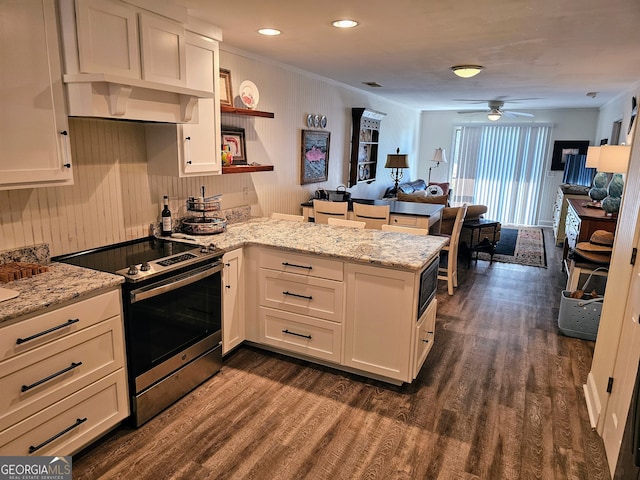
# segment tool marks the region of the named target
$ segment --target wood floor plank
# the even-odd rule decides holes
[[[73,458],[73,479],[219,479],[338,480],[344,479],[455,480],[610,480],[603,442],[590,425],[582,387],[586,381],[593,354],[593,342],[561,336],[557,328],[558,305],[567,277],[560,269],[561,248],[547,250],[549,269],[485,262],[460,262],[459,287],[451,297],[442,283],[438,286],[438,308],[435,343],[415,382],[398,387],[245,345],[224,359],[222,371],[140,428],[133,429],[124,425]],[[549,230],[546,245],[554,245]]]

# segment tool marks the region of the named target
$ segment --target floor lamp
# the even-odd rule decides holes
[[[444,150],[441,148],[436,148],[432,161],[436,163],[436,167],[430,167],[429,169],[428,176],[428,180],[429,184],[431,180],[431,172],[432,168],[437,168],[441,162],[443,163],[447,163],[446,155]]]

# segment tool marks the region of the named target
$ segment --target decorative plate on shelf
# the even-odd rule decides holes
[[[365,179],[364,172],[364,165],[360,165],[358,171],[358,178],[359,180],[363,180]]]
[[[240,99],[245,106],[250,109],[254,109],[257,107],[259,100],[259,92],[255,84],[248,80],[246,80],[241,83],[239,90]]]

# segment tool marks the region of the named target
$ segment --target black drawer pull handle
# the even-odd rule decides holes
[[[306,338],[310,340],[312,339],[312,336],[310,335],[306,335],[293,332],[292,332],[287,329],[286,329],[281,332],[287,334],[301,337]]]
[[[53,441],[77,427],[88,420],[86,417],[82,419],[78,418],[74,424],[51,437],[37,446],[30,446],[28,450],[30,454],[35,452]]]
[[[286,291],[281,292],[285,295],[290,296],[311,300],[314,298],[311,296],[309,296],[292,293],[287,291]]]
[[[421,340],[425,343],[429,343],[429,341],[430,340],[426,339]]]
[[[313,267],[311,266],[306,266],[294,264],[292,264],[288,262],[282,262],[282,265],[286,267],[292,267],[305,269],[312,270]]]
[[[21,392],[25,392],[42,384],[57,377],[82,365],[82,362],[72,362],[70,366],[65,368],[38,381],[30,385],[23,385],[21,388]]]
[[[16,340],[16,344],[19,345],[26,342],[30,341],[55,331],[66,327],[79,322],[79,319],[69,319],[68,321],[62,324],[57,326],[25,338],[19,338]]]

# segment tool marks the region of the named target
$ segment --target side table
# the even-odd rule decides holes
[[[472,231],[470,233],[471,242],[468,246],[469,255],[468,260],[468,264],[470,267],[473,252],[476,252],[476,256],[475,260],[477,261],[478,257],[478,252],[487,252],[490,256],[490,262],[492,262],[495,251],[497,230],[500,223],[499,221],[491,220],[481,218],[476,220],[466,221],[463,223],[462,228]],[[485,228],[493,228],[493,234],[491,242],[480,242],[480,231]]]

